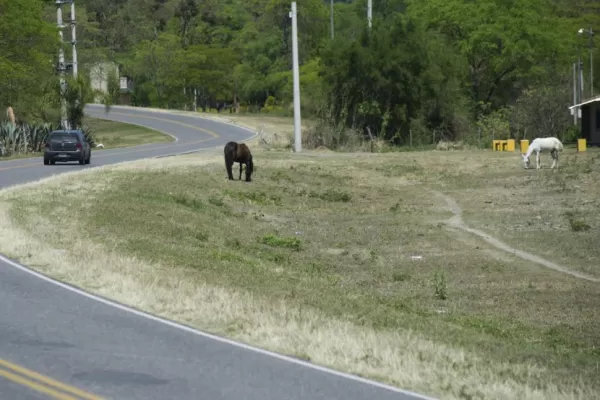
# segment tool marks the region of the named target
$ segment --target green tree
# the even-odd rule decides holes
[[[66,104],[68,122],[71,129],[81,128],[84,115],[84,109],[86,104],[94,100],[94,96],[98,93],[91,88],[89,76],[84,73],[79,73],[77,77],[70,76],[65,79],[66,83],[66,88],[64,92],[64,96]]]
[[[13,107],[17,118],[23,120],[41,117],[37,110],[41,109],[49,91],[53,87],[52,81],[56,79],[55,62],[58,51],[59,39],[55,26],[42,20],[44,4],[42,0],[0,0],[0,78],[0,105],[4,110],[9,104]]]
[[[463,0],[406,0],[409,2],[408,13],[424,21],[428,28],[433,28],[447,36],[455,43],[455,47],[465,58],[468,64],[470,90],[473,104],[492,103],[494,107],[500,107],[518,96],[523,87],[535,80],[546,77],[543,70],[554,63],[564,59],[564,52],[569,42],[561,32],[564,23],[556,15],[556,10],[552,3],[542,0],[534,0],[525,2],[497,0],[483,0],[475,2]]]
[[[459,75],[460,64],[451,52],[444,50],[447,44],[437,35],[428,33],[414,21],[398,12],[388,12],[386,16],[374,22],[371,30],[365,27],[358,40],[350,41],[345,37],[336,38],[322,54],[322,76],[327,85],[327,101],[330,106],[326,111],[327,118],[335,125],[359,130],[366,136],[370,130],[372,134],[398,144],[407,143],[411,128],[419,122],[430,129],[445,124],[453,135],[453,116],[462,102]]]

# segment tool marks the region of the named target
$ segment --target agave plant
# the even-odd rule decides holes
[[[41,152],[49,134],[52,130],[52,124],[48,123],[32,126],[30,131],[29,138],[29,151],[34,152]]]
[[[9,156],[16,153],[19,131],[17,125],[10,122],[4,122],[0,124],[0,145],[2,148],[2,154],[5,156]]]
[[[86,124],[84,124],[81,128],[81,129],[84,134],[86,140],[92,148],[96,146],[96,140],[94,131]]]
[[[10,122],[0,122],[0,157],[5,157],[20,154],[25,154],[33,152],[41,152],[50,132],[57,129],[64,129],[60,123],[56,124],[49,123],[33,124],[24,123],[18,124],[14,124]],[[87,141],[91,147],[95,147],[96,142],[94,133],[89,126],[85,125],[81,128]]]
[[[52,124],[46,123],[42,124],[32,125],[26,123],[18,124],[13,124],[10,122],[0,123],[0,156],[9,156],[17,154],[25,154],[33,152],[38,152],[42,151],[43,145],[52,129]]]
[[[17,128],[17,154],[27,154],[29,149],[29,138],[31,130],[31,126],[27,123],[23,123],[20,127]]]

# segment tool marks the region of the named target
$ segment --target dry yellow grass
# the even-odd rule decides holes
[[[447,202],[449,196],[462,208],[463,222],[524,250],[591,277],[598,277],[598,217],[588,212],[598,205],[595,186],[583,183],[599,177],[598,153],[566,154],[559,172],[522,170],[517,155],[480,152],[431,152],[383,154],[308,153],[296,155],[253,148],[258,168],[253,184],[226,181],[221,152],[142,161],[77,173],[77,181],[66,175],[0,192],[0,250],[45,273],[147,311],[262,346],[443,398],[598,399],[599,284],[551,269],[505,251],[462,229]],[[57,219],[67,212],[62,235],[52,235]],[[562,215],[577,201],[579,214]],[[517,235],[522,224],[530,228],[525,234]],[[543,198],[544,208],[536,208]]]

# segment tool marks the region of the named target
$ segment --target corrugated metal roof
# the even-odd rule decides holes
[[[580,107],[584,105],[600,101],[600,96],[596,96],[596,97],[589,99],[579,104],[574,105],[569,107],[569,109],[579,108]]]

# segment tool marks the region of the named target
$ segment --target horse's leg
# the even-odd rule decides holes
[[[245,174],[246,178],[246,182],[250,182],[251,180],[249,166],[250,162],[249,160],[245,162],[246,169]]]
[[[232,170],[233,162],[230,157],[225,156],[225,164],[229,180],[233,180],[234,178],[232,174]]]
[[[541,168],[540,157],[540,152],[538,152],[540,151],[536,152],[536,169],[540,169]]]
[[[555,149],[553,149],[551,153],[553,161],[552,165],[552,169],[556,167],[557,169],[558,165],[558,151]]]
[[[228,163],[227,165],[228,179],[230,180],[234,180],[234,178],[232,172],[232,168],[234,163],[232,162]]]
[[[242,171],[243,163],[241,162],[239,162],[239,179],[241,182]]]

